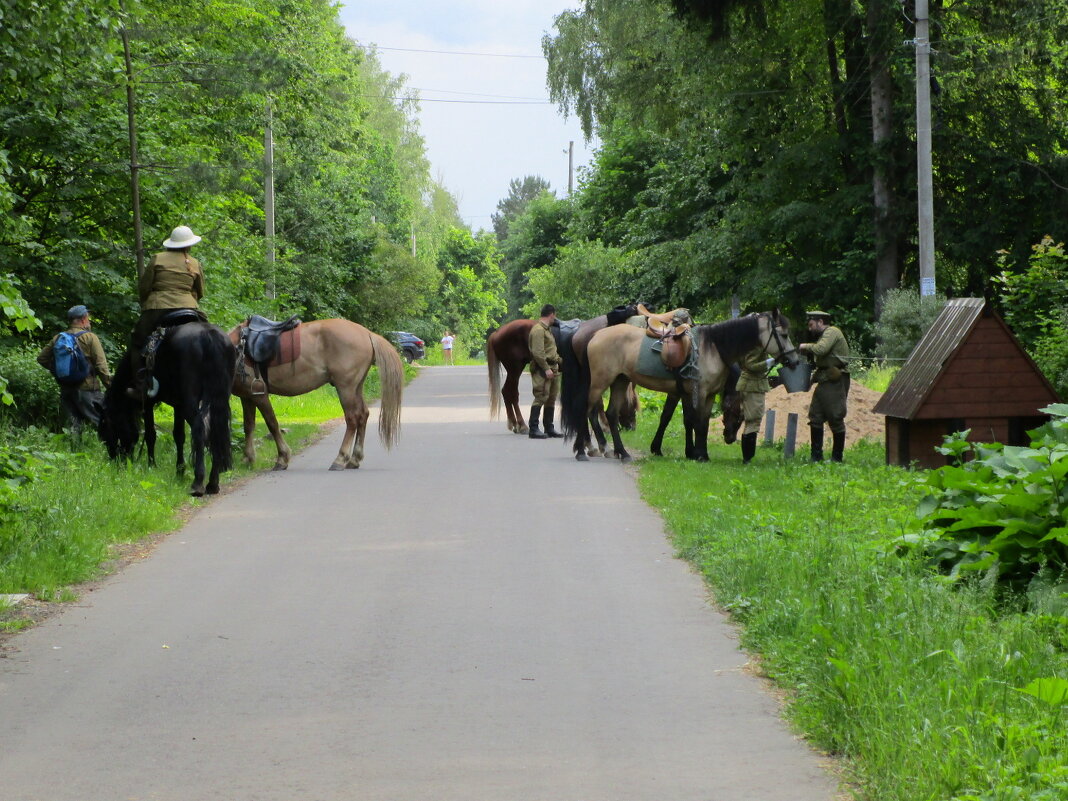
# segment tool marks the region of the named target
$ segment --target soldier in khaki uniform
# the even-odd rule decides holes
[[[561,376],[560,371],[561,361],[551,329],[556,320],[556,311],[554,305],[546,304],[541,309],[540,318],[531,329],[528,342],[532,358],[531,368],[534,402],[531,408],[529,422],[529,438],[539,439],[563,437],[554,428],[555,403],[559,393]],[[544,433],[539,430],[538,418],[543,407]]]
[[[745,425],[741,440],[743,463],[748,464],[755,455],[759,430],[765,407],[765,395],[771,389],[768,377],[768,370],[775,359],[769,358],[762,347],[758,347],[745,355],[739,362],[741,371],[736,390],[741,393],[742,411]]]
[[[816,310],[807,312],[809,332],[818,337],[814,343],[802,343],[798,349],[812,361],[815,367],[813,378],[816,385],[809,408],[809,421],[811,440],[811,458],[813,462],[823,461],[823,427],[826,422],[833,435],[832,461],[842,462],[846,433],[845,422],[850,379],[848,371],[849,346],[841,330],[830,324],[831,317],[828,313]]]
[[[103,398],[101,386],[108,387],[111,383],[111,376],[104,351],[99,338],[91,332],[90,313],[86,305],[76,305],[67,312],[69,323],[68,332],[76,336],[79,347],[86,357],[90,367],[90,374],[78,386],[60,385],[60,400],[71,421],[72,431],[75,441],[79,439],[83,422],[88,421],[94,426],[98,426]],[[50,371],[54,372],[54,347],[59,333],[40,351],[37,362]]]
[[[189,255],[190,248],[202,240],[188,226],[179,226],[173,230],[171,236],[163,242],[164,251],[153,256],[139,282],[139,297],[142,313],[131,334],[130,345],[131,366],[136,385],[126,391],[133,397],[140,399],[144,390],[144,377],[140,374],[143,363],[142,351],[150,335],[162,317],[177,309],[195,309],[203,320],[208,318],[199,311],[198,301],[204,296],[204,277],[200,263]]]

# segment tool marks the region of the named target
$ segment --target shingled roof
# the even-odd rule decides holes
[[[922,338],[873,410],[878,414],[912,420],[945,371],[948,364],[982,317],[993,316],[1004,331],[1004,341],[1011,342],[1049,390],[1053,398],[1057,397],[1048,383],[1004,323],[992,310],[986,310],[986,301],[981,298],[958,298],[948,300],[942,311]]]

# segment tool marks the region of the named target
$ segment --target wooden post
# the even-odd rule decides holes
[[[775,429],[776,411],[770,409],[766,411],[765,420],[765,442],[770,445],[774,443],[775,435],[774,436]]]
[[[784,447],[784,458],[792,458],[795,452],[798,418],[797,413],[789,413],[787,418],[786,435]]]

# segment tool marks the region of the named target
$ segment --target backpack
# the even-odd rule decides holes
[[[53,348],[54,360],[54,375],[59,383],[67,385],[79,385],[90,375],[90,365],[85,355],[78,344],[77,339],[85,331],[74,334],[63,332],[58,336]]]

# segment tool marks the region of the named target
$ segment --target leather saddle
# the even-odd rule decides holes
[[[252,375],[248,380],[254,395],[266,394],[269,390],[268,371],[270,366],[284,364],[295,360],[300,355],[300,341],[298,328],[302,322],[296,314],[283,321],[276,321],[257,315],[252,315],[241,328],[238,341],[239,364],[252,363]]]
[[[643,304],[638,304],[637,309],[640,315],[644,317],[646,322],[646,335],[659,340],[661,358],[664,365],[670,370],[678,370],[690,360],[692,348],[692,335],[688,332],[694,323],[688,309],[681,308],[658,314],[650,312]]]

